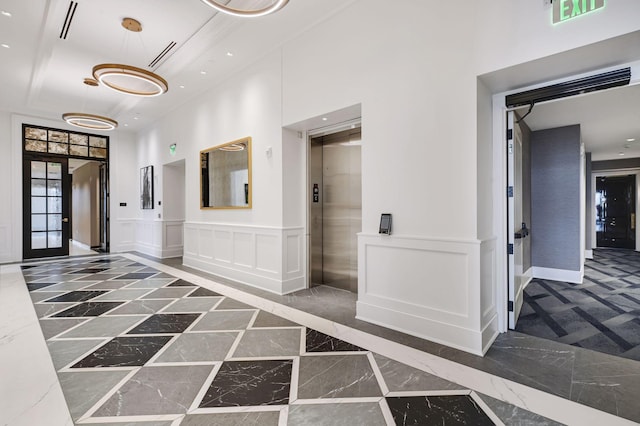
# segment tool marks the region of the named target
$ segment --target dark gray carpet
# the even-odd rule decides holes
[[[640,253],[630,250],[600,249],[594,251],[594,260],[586,260],[584,284],[576,284],[548,280],[534,279],[525,289],[523,306],[516,330],[520,332],[634,360],[640,360]]]

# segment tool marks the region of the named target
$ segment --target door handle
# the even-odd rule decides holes
[[[69,218],[64,218],[63,217],[62,222],[68,223],[69,222]]]

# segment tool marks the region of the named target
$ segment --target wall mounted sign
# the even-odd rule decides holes
[[[554,24],[567,21],[573,18],[604,8],[605,4],[605,0],[555,0],[553,3],[553,22]]]
[[[178,146],[174,143],[169,146],[169,149],[170,155],[174,156],[176,152],[176,147]]]

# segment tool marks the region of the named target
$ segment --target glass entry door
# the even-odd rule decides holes
[[[24,158],[23,171],[23,255],[24,259],[58,256],[65,256],[69,254],[69,190],[68,159],[64,158],[44,157],[29,157]]]

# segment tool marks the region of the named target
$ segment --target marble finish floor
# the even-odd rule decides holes
[[[630,250],[606,249],[594,250],[593,258],[585,262],[585,276],[582,284],[536,279],[529,283],[524,292],[524,303],[516,329],[523,333],[609,354],[640,361],[640,253]]]
[[[74,424],[183,425],[317,425],[544,424],[555,425],[571,416],[586,425],[591,418],[599,424],[628,424],[624,420],[448,362],[304,313],[289,309],[172,268],[129,255],[116,255],[48,262],[36,262],[20,267],[21,284],[31,300]],[[9,422],[0,414],[1,424],[23,424],[18,416]]]

